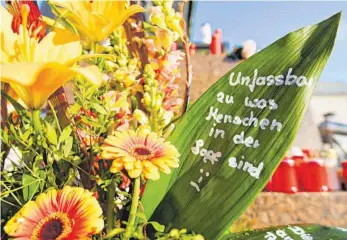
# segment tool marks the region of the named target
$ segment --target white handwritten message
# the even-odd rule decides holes
[[[236,146],[243,146],[247,148],[254,149],[261,147],[261,142],[253,136],[241,130],[235,134],[227,137],[228,132],[220,127],[222,125],[230,128],[232,126],[239,126],[255,128],[264,131],[276,133],[282,131],[283,125],[279,120],[266,118],[258,119],[254,111],[266,109],[271,111],[275,111],[280,107],[274,99],[266,99],[247,96],[243,99],[235,99],[234,97],[223,92],[217,92],[216,97],[217,103],[231,105],[238,101],[242,101],[244,106],[251,110],[247,114],[242,116],[226,112],[222,112],[219,108],[214,105],[209,106],[205,120],[212,123],[212,125],[207,136],[214,139],[232,139],[232,143]],[[303,87],[310,86],[315,82],[313,78],[309,79],[305,76],[297,76],[293,74],[293,70],[291,67],[285,75],[278,75],[260,76],[256,68],[252,77],[247,76],[240,72],[236,73],[232,72],[229,77],[229,85],[232,87],[239,86],[246,86],[252,94],[258,87],[284,86],[289,87]],[[263,161],[256,164],[257,159],[247,159],[247,156],[231,156],[227,159],[229,168],[244,172],[244,173],[258,180],[264,167]],[[205,164],[218,164],[223,157],[223,153],[219,150],[207,149],[203,139],[197,139],[191,149],[193,155],[201,156],[202,160]],[[195,188],[197,192],[201,191],[199,183],[211,176],[209,172],[203,168],[199,168],[200,175],[199,179],[190,181],[190,185]]]
[[[314,238],[309,234],[305,232],[305,230],[297,226],[289,226],[291,227],[287,227],[287,229],[280,229],[266,232],[264,239],[269,240],[275,240],[279,239],[288,240],[295,240],[290,236],[296,235],[294,236],[298,236],[303,240],[314,240]]]

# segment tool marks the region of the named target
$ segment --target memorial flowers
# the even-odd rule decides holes
[[[10,84],[12,88],[23,101],[29,109],[39,109],[47,100],[50,95],[54,93],[58,88],[77,75],[82,75],[88,80],[98,85],[102,79],[96,68],[92,66],[85,68],[72,67],[74,61],[80,54],[80,44],[79,37],[63,30],[58,30],[47,35],[40,41],[36,38],[31,37],[29,32],[27,26],[30,9],[28,5],[22,4],[20,9],[22,22],[19,32],[19,35],[7,29],[1,30],[1,34],[3,37],[3,43],[1,65],[1,80]],[[7,25],[11,23],[13,17],[1,6],[2,17]]]
[[[45,193],[38,195],[35,201],[29,201],[14,215],[4,228],[7,234],[17,239],[88,239],[88,237],[101,231],[104,226],[104,222],[101,216],[102,210],[96,198],[89,191],[82,188],[65,186],[62,190],[50,189]]]
[[[247,118],[250,102],[245,107],[239,100],[247,96],[249,88],[238,83],[229,94],[236,93],[232,102],[218,104],[218,94],[229,86],[229,76],[223,78],[214,86],[187,112],[191,79],[191,67],[189,57],[189,43],[183,15],[184,2],[179,3],[178,9],[173,7],[173,1],[155,0],[145,7],[126,1],[60,1],[52,0],[47,2],[56,17],[52,19],[42,15],[35,1],[7,1],[7,9],[1,6],[1,79],[2,83],[1,122],[1,195],[3,228],[6,238],[43,240],[54,239],[68,240],[73,239],[171,239],[198,240],[219,238],[261,189],[266,182],[292,138],[296,129],[314,84],[300,89],[273,89],[269,86],[257,86],[258,99],[273,98],[277,106],[271,118],[284,122],[283,117],[289,115],[292,124],[286,123],[271,134],[253,130],[251,124],[236,124],[228,114],[223,117],[231,124],[222,124],[223,112]],[[254,61],[268,59],[267,68],[258,76],[278,75],[291,69],[291,74],[304,75],[315,81],[330,53],[338,21],[336,16],[313,28],[315,33],[325,29],[316,42],[310,29],[293,35],[283,44],[275,45],[244,62],[242,66],[242,79],[254,72]],[[319,61],[301,59],[302,55],[282,59],[283,53],[298,54],[312,41],[316,44],[322,35],[326,37],[313,49]],[[251,114],[252,118],[266,117],[270,114],[255,104]],[[277,146],[281,150],[252,153],[262,149],[264,141]],[[249,175],[257,175],[252,179],[247,178],[237,163],[245,160]],[[295,115],[288,112],[296,100],[301,107]],[[186,77],[182,76],[180,70],[183,60],[186,60]],[[184,52],[170,49],[176,43],[182,45]],[[236,146],[232,140],[235,134],[243,144]],[[257,146],[250,150],[243,148],[251,143],[251,138]],[[291,97],[291,101],[283,103],[285,95]],[[264,160],[251,157],[267,155]],[[194,148],[197,138],[201,144]],[[238,162],[230,160],[231,153]],[[309,61],[313,68],[306,67]],[[269,125],[267,121],[259,126]],[[146,19],[140,14],[148,14]]]
[[[160,138],[154,133],[142,128],[140,128],[135,132],[131,130],[117,132],[113,135],[109,135],[105,140],[103,145],[101,147],[102,152],[101,157],[106,160],[113,160],[110,170],[111,172],[115,173],[125,169],[131,178],[136,178],[143,174],[144,179],[156,180],[160,179],[159,170],[167,174],[171,173],[170,168],[177,168],[179,163],[179,154],[176,148],[165,140],[164,138]]]
[[[97,0],[91,1],[87,0],[83,1],[71,1],[51,0],[51,5],[58,7],[57,11],[60,14],[64,14],[64,19],[70,20],[81,36],[91,41],[104,41],[116,28],[120,26],[132,15],[139,12],[142,12],[144,9],[138,5],[133,5],[126,7],[127,1],[107,1]]]

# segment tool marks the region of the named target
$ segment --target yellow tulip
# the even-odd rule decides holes
[[[65,83],[80,74],[90,81],[98,85],[101,83],[101,74],[96,66],[91,66],[84,68],[72,67],[72,64],[76,62],[81,53],[81,45],[78,36],[71,33],[66,30],[59,29],[50,33],[39,42],[35,38],[30,38],[26,26],[29,9],[27,5],[23,5],[21,10],[23,22],[19,35],[13,33],[10,27],[12,16],[1,6],[1,14],[2,22],[0,31],[2,40],[1,47],[1,81],[9,83],[13,89],[17,94],[30,109],[39,109],[54,92]]]
[[[50,3],[67,11],[68,12],[63,12],[64,18],[70,20],[81,36],[88,39],[93,42],[105,40],[112,32],[116,28],[124,23],[128,17],[136,13],[145,11],[140,5],[132,5],[126,8],[126,1],[112,0],[104,1],[106,0],[97,0],[89,1],[91,0],[75,1],[55,0],[51,0]]]

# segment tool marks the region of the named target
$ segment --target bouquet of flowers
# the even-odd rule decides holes
[[[145,9],[139,5],[125,1],[67,1],[49,0],[48,4],[55,15],[54,19],[43,16],[35,1],[7,1],[7,9],[1,6],[1,71],[2,91],[1,112],[2,120],[1,203],[4,238],[45,240],[56,239],[201,239],[210,232],[193,226],[189,218],[190,213],[179,210],[184,201],[192,201],[186,196],[205,191],[202,186],[189,186],[189,193],[175,179],[183,179],[196,173],[195,158],[204,157],[204,161],[216,159],[219,155],[207,150],[188,156],[194,139],[199,136],[192,129],[202,130],[206,120],[197,122],[206,112],[199,114],[199,107],[207,104],[213,97],[202,97],[192,109],[191,114],[185,114],[188,105],[191,74],[188,51],[189,45],[183,14],[184,2],[178,4],[178,12],[173,7],[173,1],[155,0]],[[257,189],[243,187],[249,197],[241,204],[231,204],[234,210],[222,209],[214,214],[222,221],[210,221],[204,216],[193,220],[197,225],[202,221],[218,224],[216,238],[238,217],[264,185],[277,165],[284,151],[278,151]],[[180,72],[180,63],[186,59],[187,75],[183,81]],[[223,181],[229,177],[225,173],[214,171],[215,177]],[[175,42],[181,43],[186,51],[172,50]],[[170,196],[173,213],[160,202],[170,202],[166,196]],[[178,93],[180,82],[186,82],[183,96]],[[176,189],[182,189],[182,201],[174,195]],[[320,51],[323,45],[316,48],[327,58],[332,50]],[[72,91],[73,99],[67,100],[65,89]],[[177,217],[171,221],[160,215],[170,216],[176,213]],[[217,209],[211,206],[204,210],[209,214]],[[297,124],[303,111],[293,120]],[[220,189],[216,197],[220,197],[224,190]],[[212,173],[204,172],[206,178]],[[208,183],[198,180],[202,185]],[[212,88],[214,94],[219,91]],[[335,37],[333,30],[330,36]],[[316,73],[310,70],[311,76]]]

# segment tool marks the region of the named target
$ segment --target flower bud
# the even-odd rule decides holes
[[[135,84],[136,82],[136,78],[135,76],[131,74],[127,74],[127,76],[126,74],[123,80],[123,82],[126,87],[129,87]]]
[[[140,123],[142,125],[147,125],[148,123],[148,118],[146,114],[142,111],[138,109],[136,109],[133,113],[133,115],[134,119]]]
[[[152,100],[149,93],[147,91],[145,94],[144,92],[143,100],[144,102],[143,103],[147,106],[149,106],[147,107],[151,106]]]
[[[120,53],[121,48],[120,50],[120,48],[121,47],[116,44],[114,44],[114,48],[113,46],[114,50],[115,53]]]
[[[165,29],[166,27],[165,17],[164,14],[156,13],[154,13],[150,15],[150,23],[154,25],[156,25],[161,28]]]
[[[154,79],[155,77],[155,73],[153,69],[150,64],[147,64],[144,69],[144,76],[145,80],[150,79]]]
[[[105,60],[104,65],[107,71],[112,71],[116,70],[118,66],[117,65],[117,64],[109,60]]]
[[[163,8],[166,9],[172,9],[173,1],[167,0],[163,2]]]
[[[172,8],[168,8],[164,7],[163,10],[164,15],[168,17],[173,17],[175,14],[175,10]]]
[[[179,239],[180,235],[179,237],[180,233],[179,235],[179,230],[177,229],[172,229],[169,234],[169,237],[173,237]]]
[[[186,234],[188,232],[187,229],[182,229],[178,232],[181,234]],[[173,124],[172,123],[172,125],[173,125]]]
[[[147,92],[149,92],[151,88],[150,87],[149,85],[144,85],[144,90]]]
[[[197,240],[205,240],[203,236],[199,234],[193,237],[195,238],[192,239]]]
[[[114,74],[115,79],[119,81],[122,81],[124,78],[126,73],[124,69],[118,69]]]
[[[132,58],[134,59],[130,59],[128,63],[128,70],[132,72],[136,70],[137,66],[137,62],[138,62],[136,58]]]
[[[166,23],[169,28],[175,32],[179,34],[180,37],[184,36],[183,35],[183,31],[181,25],[181,18],[180,14],[176,14],[175,16],[171,17],[167,17],[166,19]]]
[[[117,57],[117,61],[119,64],[119,65],[123,67],[126,66],[127,62],[127,60],[125,56],[121,55]]]
[[[168,51],[171,47],[173,43],[173,36],[172,38],[171,34],[167,33],[169,34],[165,34],[162,39],[162,44],[165,50]]]
[[[162,103],[162,99],[160,97],[156,97],[154,103],[153,101],[153,106],[152,106],[154,111],[159,111],[161,107]]]
[[[104,52],[107,53],[114,53],[114,48],[111,46],[107,46],[104,48]]]
[[[161,6],[162,5],[164,1],[162,0],[153,0],[154,5],[159,6]]]

